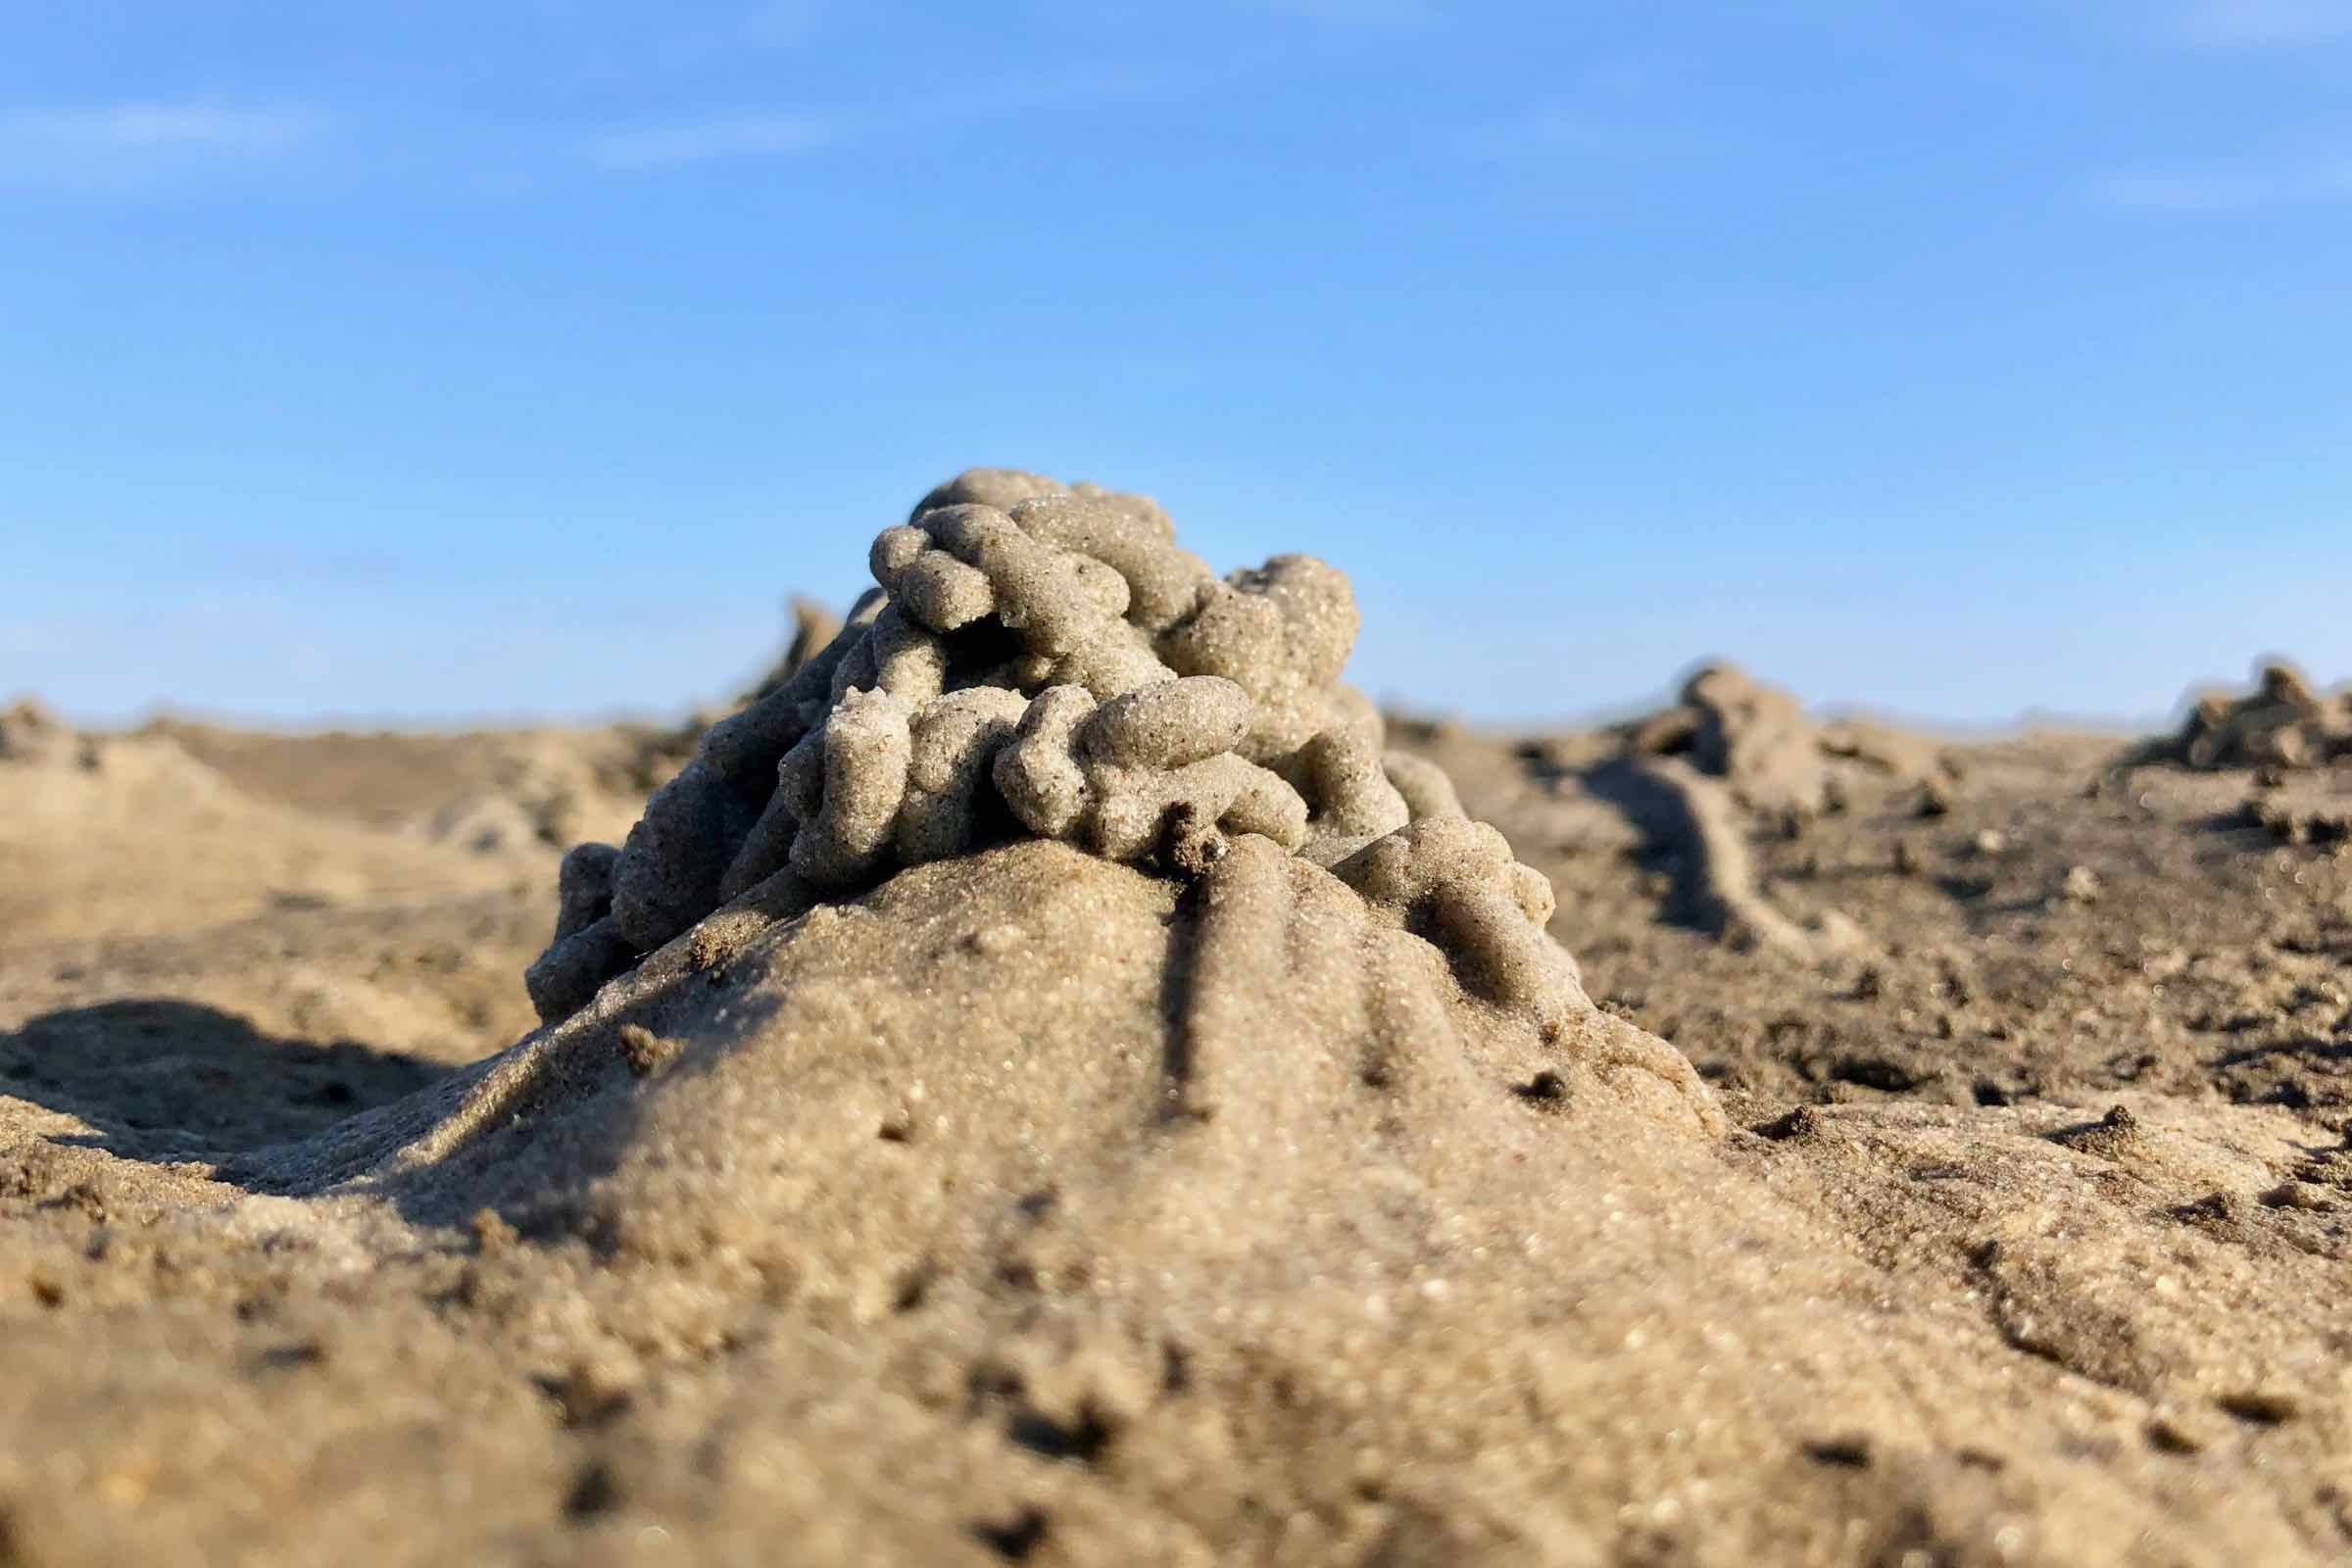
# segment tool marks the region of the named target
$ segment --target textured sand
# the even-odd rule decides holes
[[[2130,1564],[2328,1563],[2351,1557],[2352,860],[2256,821],[2248,771],[2114,770],[2124,747],[2081,737],[1911,750],[1926,771],[1781,745],[1753,755],[1832,758],[1838,803],[1799,812],[1670,742],[1665,760],[1715,792],[1712,847],[1626,780],[1661,765],[1621,733],[1516,738],[1396,724],[1559,892],[1552,923],[1597,1004],[1548,1032],[1321,867],[1248,836],[1194,883],[1037,840],[935,861],[779,924],[743,906],[666,945],[564,1023],[534,1033],[519,977],[554,923],[552,845],[474,853],[414,830],[484,777],[505,738],[373,740],[387,798],[345,813],[300,792],[314,739],[253,740],[241,775],[177,755],[0,760],[8,926],[0,956],[0,1561],[466,1561]],[[1728,845],[1746,895],[1830,943],[1775,943],[1707,904]]]

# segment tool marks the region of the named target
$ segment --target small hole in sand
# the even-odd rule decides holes
[[[1048,1535],[1049,1521],[1043,1511],[1033,1506],[1023,1509],[1010,1520],[1003,1523],[981,1522],[972,1527],[973,1536],[1008,1562],[1026,1560]]]
[[[934,1261],[926,1259],[904,1273],[894,1295],[893,1311],[903,1315],[918,1310],[925,1302],[932,1286],[940,1276],[940,1270]]]
[[[577,1474],[564,1499],[564,1510],[565,1517],[576,1522],[588,1520],[609,1512],[619,1505],[620,1494],[616,1479],[609,1466],[601,1461],[592,1461]]]
[[[2217,1400],[2219,1407],[2230,1415],[2253,1425],[2273,1427],[2284,1424],[2299,1413],[2300,1405],[2292,1395],[2268,1391],[2244,1391],[2224,1396]]]
[[[1871,1456],[1868,1440],[1857,1437],[1839,1437],[1807,1444],[1804,1451],[1811,1460],[1826,1466],[1859,1470],[1870,1468]]]
[[[1538,1072],[1526,1083],[1514,1086],[1513,1092],[1522,1100],[1531,1103],[1546,1105],[1558,1105],[1569,1098],[1568,1086],[1560,1074],[1552,1069],[1544,1069]]]
[[[1866,1055],[1842,1057],[1832,1064],[1829,1075],[1832,1080],[1893,1094],[1907,1093],[1918,1085],[1917,1076],[1900,1063],[1885,1057]]]
[[[1014,1410],[1007,1424],[1007,1437],[1018,1446],[1049,1459],[1069,1459],[1086,1466],[1097,1462],[1116,1432],[1091,1404],[1082,1405],[1074,1422],[1058,1420],[1026,1405]]]

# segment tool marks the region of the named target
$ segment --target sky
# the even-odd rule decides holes
[[[93,722],[168,708],[292,723],[670,712],[726,696],[773,656],[793,592],[846,603],[863,584],[867,541],[936,481],[969,465],[1016,466],[1153,494],[1220,571],[1303,550],[1349,571],[1366,616],[1351,678],[1386,701],[1495,722],[1568,716],[1642,701],[1700,658],[1725,654],[1814,702],[1971,725],[2040,711],[2136,721],[2278,651],[2331,681],[2352,669],[2352,0],[1818,0],[1509,4],[1452,0],[1034,0],[962,6],[885,0],[418,0],[397,7],[222,0],[21,0],[0,6],[0,684]]]

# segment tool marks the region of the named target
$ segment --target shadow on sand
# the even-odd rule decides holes
[[[132,999],[53,1011],[0,1037],[0,1092],[77,1117],[99,1132],[61,1140],[145,1160],[184,1159],[247,1150],[306,1137],[366,1109],[404,1098],[452,1070],[351,1040],[319,1041],[270,1036],[235,1014],[182,1000]]]

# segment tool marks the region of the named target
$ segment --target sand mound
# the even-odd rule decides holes
[[[413,825],[430,839],[484,853],[539,848],[565,849],[585,836],[611,832],[633,818],[647,793],[673,775],[680,761],[655,733],[617,729],[607,733],[535,732],[500,739],[474,766],[487,775]]]
[[[0,766],[22,767],[71,765],[95,766],[96,746],[70,727],[36,700],[25,697],[0,712]]]
[[[868,553],[877,583],[832,643],[748,708],[704,734],[694,760],[651,800],[622,847],[583,844],[564,858],[556,941],[526,978],[543,1017],[559,1020],[583,1004],[599,986],[732,900],[789,913],[873,885],[893,872],[1026,834],[1072,843],[1106,858],[1197,876],[1250,835],[1329,868],[1394,919],[1440,934],[1491,988],[1553,1021],[1583,1002],[1572,963],[1542,932],[1553,909],[1547,882],[1515,863],[1500,837],[1462,818],[1448,786],[1422,762],[1384,755],[1384,723],[1366,699],[1339,682],[1359,623],[1347,578],[1313,559],[1287,555],[1221,580],[1174,543],[1173,525],[1150,500],[1001,470],[973,470],[932,492]]]
[[[846,1295],[865,1302],[895,1279],[915,1214],[879,1200],[868,1177],[915,1147],[956,1173],[919,1201],[942,1224],[1030,1179],[1107,1193],[1159,1213],[1153,1224],[1213,1225],[1216,1208],[1118,1174],[1139,1142],[1167,1141],[1180,1164],[1219,1150],[1216,1183],[1288,1141],[1300,1160],[1354,1147],[1385,1118],[1445,1125],[1469,1148],[1521,1124],[1530,1105],[1590,1093],[1640,1104],[1694,1135],[1722,1121],[1680,1054],[1588,1007],[1546,1018],[1494,986],[1492,972],[1463,967],[1337,876],[1251,834],[1188,886],[1048,841],[1026,840],[901,872],[870,893],[785,920],[746,900],[660,951],[562,1024],[413,1101],[350,1123],[325,1141],[258,1155],[235,1173],[277,1190],[388,1194],[411,1215],[450,1223],[489,1203],[528,1232],[591,1234],[612,1251],[727,1270],[762,1247],[789,1243],[805,1277],[862,1281]],[[1266,1168],[1250,1199],[1271,1229],[1298,1216]],[[673,1223],[727,1228],[690,1248],[661,1238]],[[1105,1220],[1105,1238],[1131,1233],[1141,1211]]]
[[[1856,800],[1907,785],[1921,789],[1922,809],[1945,809],[1954,778],[1948,760],[1929,744],[1861,720],[1814,721],[1787,692],[1755,681],[1734,665],[1713,662],[1689,676],[1675,705],[1584,744],[1537,745],[1522,754],[1540,769],[1616,806],[1643,836],[1650,858],[1671,867],[1673,917],[1740,947],[1763,947],[1811,963],[1850,956],[1870,947],[1859,925],[1837,910],[1785,909],[1760,873],[1749,842],[1761,833],[1795,838],[1823,814],[1843,811]]]
[[[433,847],[420,855],[408,834],[367,828],[254,796],[164,733],[99,734],[76,731],[30,705],[21,705],[0,727],[0,920],[19,944],[95,932],[120,939],[236,919],[287,906],[329,906],[391,902],[496,889],[546,863],[541,852],[522,861]]]
[[[1946,772],[1935,749],[1915,739],[1861,720],[1814,721],[1787,691],[1755,681],[1736,665],[1711,662],[1686,680],[1678,703],[1631,726],[1625,733],[1627,750],[1636,756],[1681,758],[1700,774],[1719,780],[1739,806],[1770,817],[1800,820],[1843,808],[1862,779],[1916,783]]]
[[[2237,696],[2216,691],[2199,695],[2176,735],[2149,743],[2137,760],[2172,760],[2201,771],[2244,767],[2286,769],[2318,766],[2352,757],[2352,689],[2322,694],[2292,665],[2275,662],[2261,667],[2254,691]]]
[[[540,1374],[575,1456],[562,1513],[572,1560],[621,1560],[652,1532],[705,1554],[754,1552],[787,1533],[808,1561],[1595,1563],[2323,1561],[2326,1517],[2294,1481],[2266,1479],[2294,1453],[2291,1476],[2343,1432],[2326,1326],[2269,1308],[2265,1292],[2305,1299],[2332,1266],[2283,1240],[2326,1214],[2263,1206],[2302,1130],[2276,1112],[2191,1126],[2152,1106],[2141,1114],[1808,1110],[1766,1135],[1733,1134],[1673,1052],[1611,1016],[1581,1009],[1550,1039],[1349,887],[1256,835],[1186,883],[1036,838],[906,870],[869,893],[776,921],[723,912],[496,1060],[309,1141],[232,1161],[217,1174],[311,1199],[244,1199],[222,1222],[268,1246],[293,1277],[365,1278],[370,1296],[425,1291],[450,1321],[413,1325],[407,1355],[461,1366],[462,1348],[492,1345]],[[500,1503],[526,1494],[553,1420],[500,1419],[523,1481],[403,1533],[418,1552],[462,1552],[486,1536],[549,1528]],[[352,1433],[398,1488],[424,1463],[401,1430]],[[318,1381],[384,1376],[366,1348],[320,1349]],[[2208,1236],[2172,1215],[2218,1192]],[[300,1348],[314,1318],[282,1312],[272,1332]]]
[[[507,731],[259,733],[165,717],[143,727],[136,738],[165,738],[255,799],[488,854],[561,851],[583,838],[624,833],[650,792],[674,774],[692,748],[663,727],[640,722],[578,729],[539,728]]]
[[[1766,948],[1805,961],[1822,961],[1862,952],[1869,944],[1859,925],[1834,908],[1800,913],[1783,907],[1760,872],[1749,841],[1756,828],[1730,791],[1678,757],[1659,757],[1614,761],[1593,770],[1584,781],[1592,794],[1614,803],[1642,833],[1648,856],[1667,864],[1672,883],[1669,905],[1673,917],[1741,949]]]
[[[2168,763],[2201,773],[2252,771],[2237,814],[2216,818],[2264,829],[2277,842],[2290,846],[2352,844],[2352,686],[2323,694],[2289,663],[2272,662],[2259,667],[2254,690],[2240,695],[2215,691],[2199,695],[2175,734],[2152,738],[2124,756],[2122,768]]]

